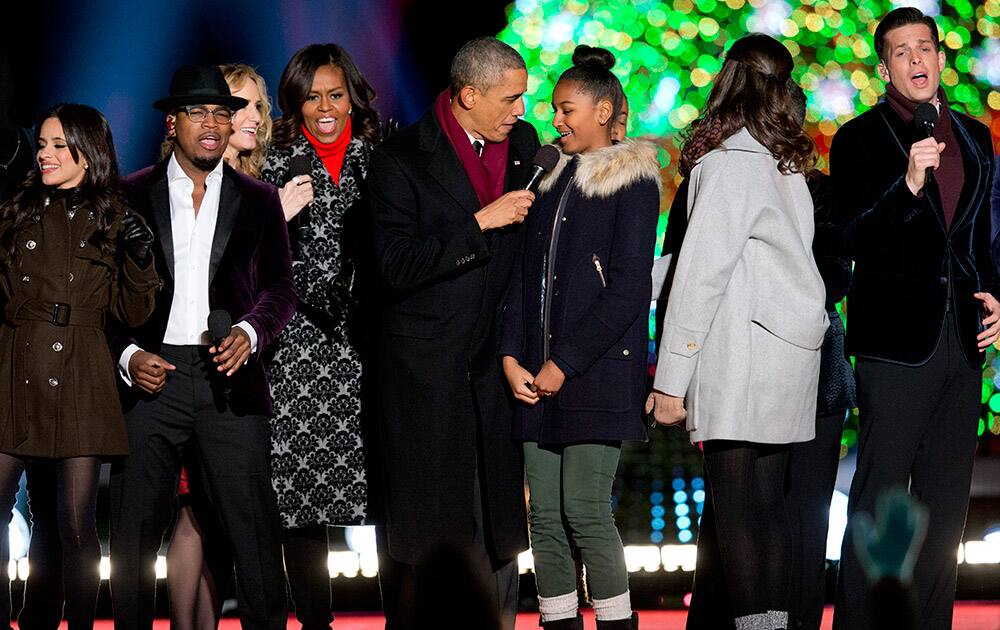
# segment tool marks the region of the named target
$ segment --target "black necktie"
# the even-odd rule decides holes
[[[472,144],[473,147],[478,156],[481,158],[484,145],[481,141],[475,140]]]

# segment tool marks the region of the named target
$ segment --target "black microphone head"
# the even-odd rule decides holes
[[[232,326],[232,319],[230,314],[226,310],[218,309],[210,312],[208,319],[208,330],[210,338],[214,341],[227,337],[230,333]]]
[[[289,178],[301,175],[311,175],[311,157],[308,155],[293,155],[289,161]]]
[[[929,126],[932,130],[938,121],[939,115],[937,108],[932,103],[922,103],[916,106],[914,114],[914,122],[918,128],[923,129]]]
[[[539,167],[546,173],[551,172],[558,162],[561,154],[558,148],[553,145],[543,145],[536,153],[533,160],[533,165]]]

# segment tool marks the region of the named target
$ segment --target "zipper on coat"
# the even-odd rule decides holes
[[[560,197],[553,220],[547,259],[542,323],[542,334],[543,362],[549,358],[549,331],[551,315],[551,299],[553,290],[555,263],[560,226],[565,210],[568,197],[572,184],[572,179],[567,185]]]
[[[593,263],[599,278],[602,288],[606,288],[607,284],[600,259],[595,252],[592,257]]]

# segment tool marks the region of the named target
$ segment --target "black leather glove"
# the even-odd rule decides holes
[[[153,233],[137,214],[128,211],[121,221],[121,229],[118,240],[119,245],[138,266],[144,268],[151,262],[152,255],[151,250],[154,239]]]

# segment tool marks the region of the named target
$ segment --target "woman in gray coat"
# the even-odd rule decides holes
[[[726,581],[735,628],[787,628],[788,529],[784,501],[784,482],[791,443],[813,440],[821,345],[829,323],[824,307],[824,286],[811,251],[814,230],[812,201],[803,174],[814,162],[814,146],[795,119],[789,93],[793,61],[786,48],[769,36],[752,34],[737,41],[729,51],[702,117],[694,123],[682,149],[681,169],[689,178],[689,223],[669,296],[654,387],[646,406],[662,425],[685,421],[693,442],[703,442],[708,493],[698,554],[717,556],[723,575],[707,577]],[[700,597],[696,582],[692,608]],[[717,548],[707,549],[707,540],[717,541]]]

